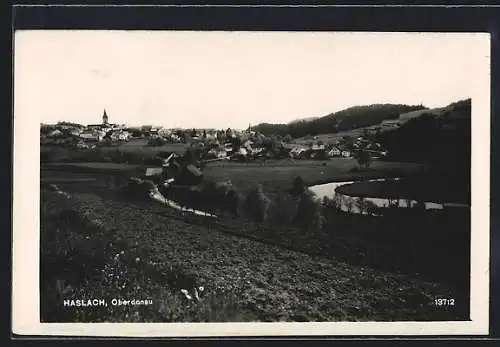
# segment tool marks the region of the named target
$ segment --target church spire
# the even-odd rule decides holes
[[[103,123],[104,124],[108,124],[108,117],[105,109],[104,108],[103,117],[102,115]]]

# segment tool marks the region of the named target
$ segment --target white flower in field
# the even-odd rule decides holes
[[[136,262],[136,263],[140,262],[140,258],[138,257],[137,256],[135,260]]]
[[[181,289],[181,291],[188,300],[192,300],[191,294],[190,296],[188,292],[186,289],[185,289]]]
[[[204,287],[202,286],[201,286],[197,289],[201,292],[205,291],[204,290]]]
[[[200,301],[200,299],[197,288],[194,288],[194,295],[197,300]]]
[[[124,251],[123,250],[119,253],[122,255],[124,255]]]

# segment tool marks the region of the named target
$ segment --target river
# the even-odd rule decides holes
[[[327,196],[330,199],[337,200],[340,204],[340,208],[342,211],[354,213],[361,213],[359,203],[356,203],[357,197],[353,197],[346,195],[335,193],[335,189],[338,187],[349,184],[356,183],[356,181],[344,181],[342,182],[333,182],[310,186],[309,189],[315,194],[317,198],[322,199]],[[441,209],[449,207],[470,208],[470,206],[466,204],[452,203],[446,203],[424,202],[425,209],[441,210]],[[365,204],[372,204],[377,207],[388,207],[389,202],[388,199],[378,198],[364,198]],[[404,208],[409,207],[408,204],[412,207],[418,202],[414,200],[402,199],[398,201],[399,207]],[[374,179],[367,181],[371,182],[383,181],[387,179]],[[399,178],[393,178],[393,180],[399,180]],[[361,208],[364,210],[367,208]]]

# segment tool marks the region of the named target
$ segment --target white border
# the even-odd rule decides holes
[[[39,156],[39,122],[36,115],[23,112],[23,100],[19,100],[18,90],[14,88],[14,116],[13,227],[12,329],[14,334],[27,335],[153,337],[275,336],[328,335],[332,336],[357,335],[487,335],[489,326],[489,228],[490,116],[490,35],[485,33],[452,34],[445,35],[473,35],[484,42],[484,50],[478,52],[476,80],[471,82],[475,85],[472,101],[472,196],[471,219],[472,223],[471,266],[471,321],[463,322],[361,322],[319,323],[72,323],[39,323],[39,179],[40,175]],[[15,83],[21,80],[29,80],[29,76],[20,76],[18,72],[15,76]],[[446,245],[443,245],[443,255],[446,255]],[[23,59],[18,56],[15,60]]]

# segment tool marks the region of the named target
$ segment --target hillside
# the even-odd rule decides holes
[[[415,106],[396,104],[372,104],[374,105],[356,106],[315,119],[306,119],[296,121],[286,124],[276,124],[262,123],[252,128],[254,131],[261,132],[267,135],[276,134],[282,136],[289,134],[294,138],[310,135],[316,135],[341,132],[374,125],[381,123],[383,120],[396,119],[402,114],[418,110],[425,110],[426,108],[421,105]]]
[[[431,165],[435,168],[433,175],[428,180],[441,180],[463,190],[462,194],[466,194],[470,197],[471,142],[471,99],[466,99],[449,105],[443,108],[434,109],[407,120],[396,129],[380,133],[377,137],[377,141],[387,149],[389,154],[386,159],[391,161],[408,162],[413,162]]]
[[[378,135],[378,140],[389,152],[388,160],[439,163],[452,163],[470,166],[471,106],[471,98],[453,103],[445,107],[432,109],[423,111],[411,112],[401,115],[399,128],[383,132]]]

